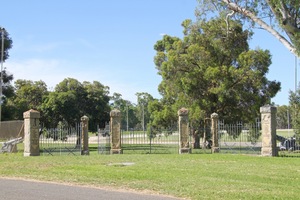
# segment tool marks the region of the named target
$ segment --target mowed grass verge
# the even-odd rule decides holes
[[[299,199],[300,183],[300,158],[265,157],[244,155],[214,154],[192,154],[188,155],[164,154],[138,155],[134,154],[128,155],[101,155],[93,154],[89,156],[53,156],[23,157],[22,153],[15,154],[0,154],[0,177],[10,177],[25,178],[46,181],[50,181],[100,187],[109,187],[119,189],[132,189],[138,191],[145,191],[189,199]]]

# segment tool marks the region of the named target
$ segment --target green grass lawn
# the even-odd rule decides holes
[[[98,187],[110,187],[118,189],[132,189],[138,191],[144,191],[174,196],[189,199],[299,199],[300,179],[300,158],[264,157],[257,156],[218,154],[188,154],[184,155],[172,154],[147,154],[99,155],[93,152],[88,156],[51,156],[23,157],[23,153],[9,154],[0,154],[0,177],[13,177],[24,178],[65,183],[71,183],[83,185],[90,185]]]

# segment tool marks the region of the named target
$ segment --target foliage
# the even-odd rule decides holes
[[[273,36],[281,42],[286,48],[299,57],[300,49],[300,2],[293,0],[250,0],[246,1],[240,0],[235,1],[229,0],[198,0],[199,2],[198,16],[203,19],[207,17],[212,10],[212,12],[216,11],[219,12],[221,16],[225,19],[235,17],[240,20],[249,21],[251,22],[252,27],[256,24],[267,31]],[[285,33],[287,36],[286,38]]]
[[[48,120],[45,125],[48,126],[49,123],[52,127],[56,127],[57,123],[64,120],[67,124],[72,125],[80,122],[80,118],[85,114],[81,108],[83,108],[86,94],[81,83],[75,79],[67,78],[55,86],[55,91],[50,93],[45,99],[42,106],[42,111],[48,116]]]
[[[150,118],[150,120],[147,126],[148,126],[148,130],[150,127],[154,130],[167,129],[172,129],[172,128],[177,122],[178,117],[176,113],[178,112],[176,111],[172,105],[169,105],[157,99],[149,103],[148,110],[149,113],[151,113]]]
[[[293,118],[293,114],[292,114],[294,110],[293,111],[292,107],[285,105],[281,105],[283,106],[277,106],[277,128],[280,129],[285,129],[292,128],[292,124],[290,123],[292,118]]]
[[[23,113],[28,110],[32,109],[39,110],[45,96],[47,96],[49,92],[48,92],[46,83],[42,81],[35,81],[35,82],[28,80],[22,80],[20,79],[15,81],[14,86],[15,84],[15,95],[10,100],[14,108],[14,119],[23,119]]]
[[[137,102],[136,109],[137,107],[136,113],[138,120],[139,118],[141,128],[139,129],[144,130],[146,130],[146,126],[149,122],[150,120],[150,116],[151,114],[148,109],[150,103],[154,101],[154,100],[153,96],[148,93],[141,92],[143,93],[136,93],[137,98]]]
[[[127,130],[130,128],[135,128],[136,124],[141,123],[136,115],[136,107],[130,101],[122,99],[122,95],[118,93],[114,93],[112,97],[111,98],[111,109],[116,109],[120,110],[121,114],[121,129]]]
[[[67,78],[55,86],[54,92],[49,92],[47,89],[47,85],[42,81],[19,80],[15,81],[15,87],[6,87],[11,90],[5,98],[5,101],[7,99],[5,116],[5,120],[19,119],[23,119],[23,113],[31,108],[40,111],[41,115],[40,119],[42,128],[51,128],[56,127],[60,122],[70,127],[75,125],[80,122],[81,117],[85,115],[89,116],[89,129],[94,132],[97,131],[97,126],[104,127],[109,120],[109,116],[110,108],[109,103],[110,99],[109,95],[109,88],[94,80],[92,83],[85,81],[81,84],[78,80],[71,78]],[[12,76],[5,77],[12,79]]]
[[[1,120],[8,120],[10,117],[14,109],[13,108],[8,102],[8,98],[12,97],[14,94],[14,90],[12,84],[11,86],[11,82],[13,79],[13,75],[6,71],[5,67],[3,70],[2,68],[2,76],[3,80],[2,85],[2,92],[3,96],[1,98],[2,103],[1,106]],[[3,50],[4,48],[3,57],[3,62],[5,62],[9,57],[9,51],[12,47],[13,42],[11,38],[10,39],[9,34],[4,28],[4,39]],[[1,30],[0,32],[0,38],[1,44],[0,46],[2,46],[2,32]],[[2,48],[0,48],[0,54],[2,54]],[[0,29],[2,30],[3,27],[0,27]],[[1,76],[1,71],[0,74]]]
[[[9,37],[9,33],[2,27],[0,27],[0,30],[3,29],[4,29],[4,43],[3,47],[4,47],[3,57],[3,61],[6,61],[9,57],[9,51],[12,47],[13,42],[11,38]],[[0,31],[0,37],[1,44],[0,46],[2,46],[2,31]],[[2,48],[0,48],[0,52],[2,55]]]
[[[195,121],[198,114],[198,121],[210,116],[213,112],[218,113],[220,117],[229,121],[248,121],[252,120],[258,116],[260,106],[270,103],[270,99],[276,95],[280,88],[280,83],[275,81],[269,81],[266,77],[271,60],[270,51],[258,49],[254,50],[249,50],[248,41],[251,35],[249,31],[242,29],[242,24],[236,21],[229,20],[231,25],[228,31],[226,22],[219,18],[208,21],[198,21],[194,23],[190,20],[185,20],[182,24],[184,28],[184,38],[182,39],[165,35],[162,40],[157,41],[154,48],[157,52],[155,58],[155,62],[158,72],[162,77],[162,81],[159,86],[159,90],[163,98],[162,102],[169,107],[176,106],[173,111],[185,106],[196,111],[192,115]],[[163,105],[159,110],[163,111]]]
[[[14,115],[15,110],[14,106],[10,103],[9,99],[14,97],[14,88],[11,83],[13,79],[13,75],[8,72],[5,70],[2,71],[3,75],[3,79],[2,90],[3,94],[2,99],[2,105],[1,120],[8,120],[12,118],[10,117]]]
[[[292,114],[291,112],[292,118],[292,123],[295,134],[298,142],[300,142],[300,88],[299,86],[295,93],[291,91],[290,92],[289,100],[290,106],[293,110]]]
[[[77,80],[72,78],[66,78],[56,86],[54,92],[50,92],[48,96],[46,96],[41,107],[41,111],[48,117],[44,122],[46,126],[55,127],[60,122],[66,122],[69,126],[73,126],[77,123],[79,123],[82,116],[87,115],[90,121],[89,122],[90,130],[96,131],[97,125],[104,126],[105,122],[109,121],[109,110],[110,112],[109,103],[108,89],[109,88],[96,81],[92,82],[94,83],[86,82],[81,83]]]
[[[109,120],[110,107],[109,104],[110,97],[109,96],[109,87],[105,86],[99,82],[97,81],[93,81],[93,83],[88,82],[84,80],[83,85],[83,86],[87,94],[85,102],[85,107],[84,109],[86,114],[89,118],[89,129],[92,131],[96,131],[97,125],[101,127],[105,127],[105,125]]]

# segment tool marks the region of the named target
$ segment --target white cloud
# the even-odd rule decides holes
[[[10,61],[5,64],[5,68],[14,75],[14,80],[21,79],[36,81],[42,80],[46,83],[49,88],[53,87],[62,80],[65,75],[61,73],[62,66],[65,64],[61,61],[53,59],[52,60],[31,59],[18,62],[14,61],[10,62]]]

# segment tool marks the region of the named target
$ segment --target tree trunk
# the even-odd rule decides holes
[[[194,141],[193,148],[196,149],[200,149],[200,136],[199,131],[197,131],[193,130],[193,137]]]
[[[247,17],[256,23],[264,29],[270,33],[277,39],[291,52],[296,56],[299,57],[296,50],[295,46],[289,42],[286,38],[277,31],[270,26],[262,20],[259,18],[252,12],[246,9],[241,7],[235,3],[234,3],[229,0],[221,0],[228,5],[228,9],[243,15]]]

